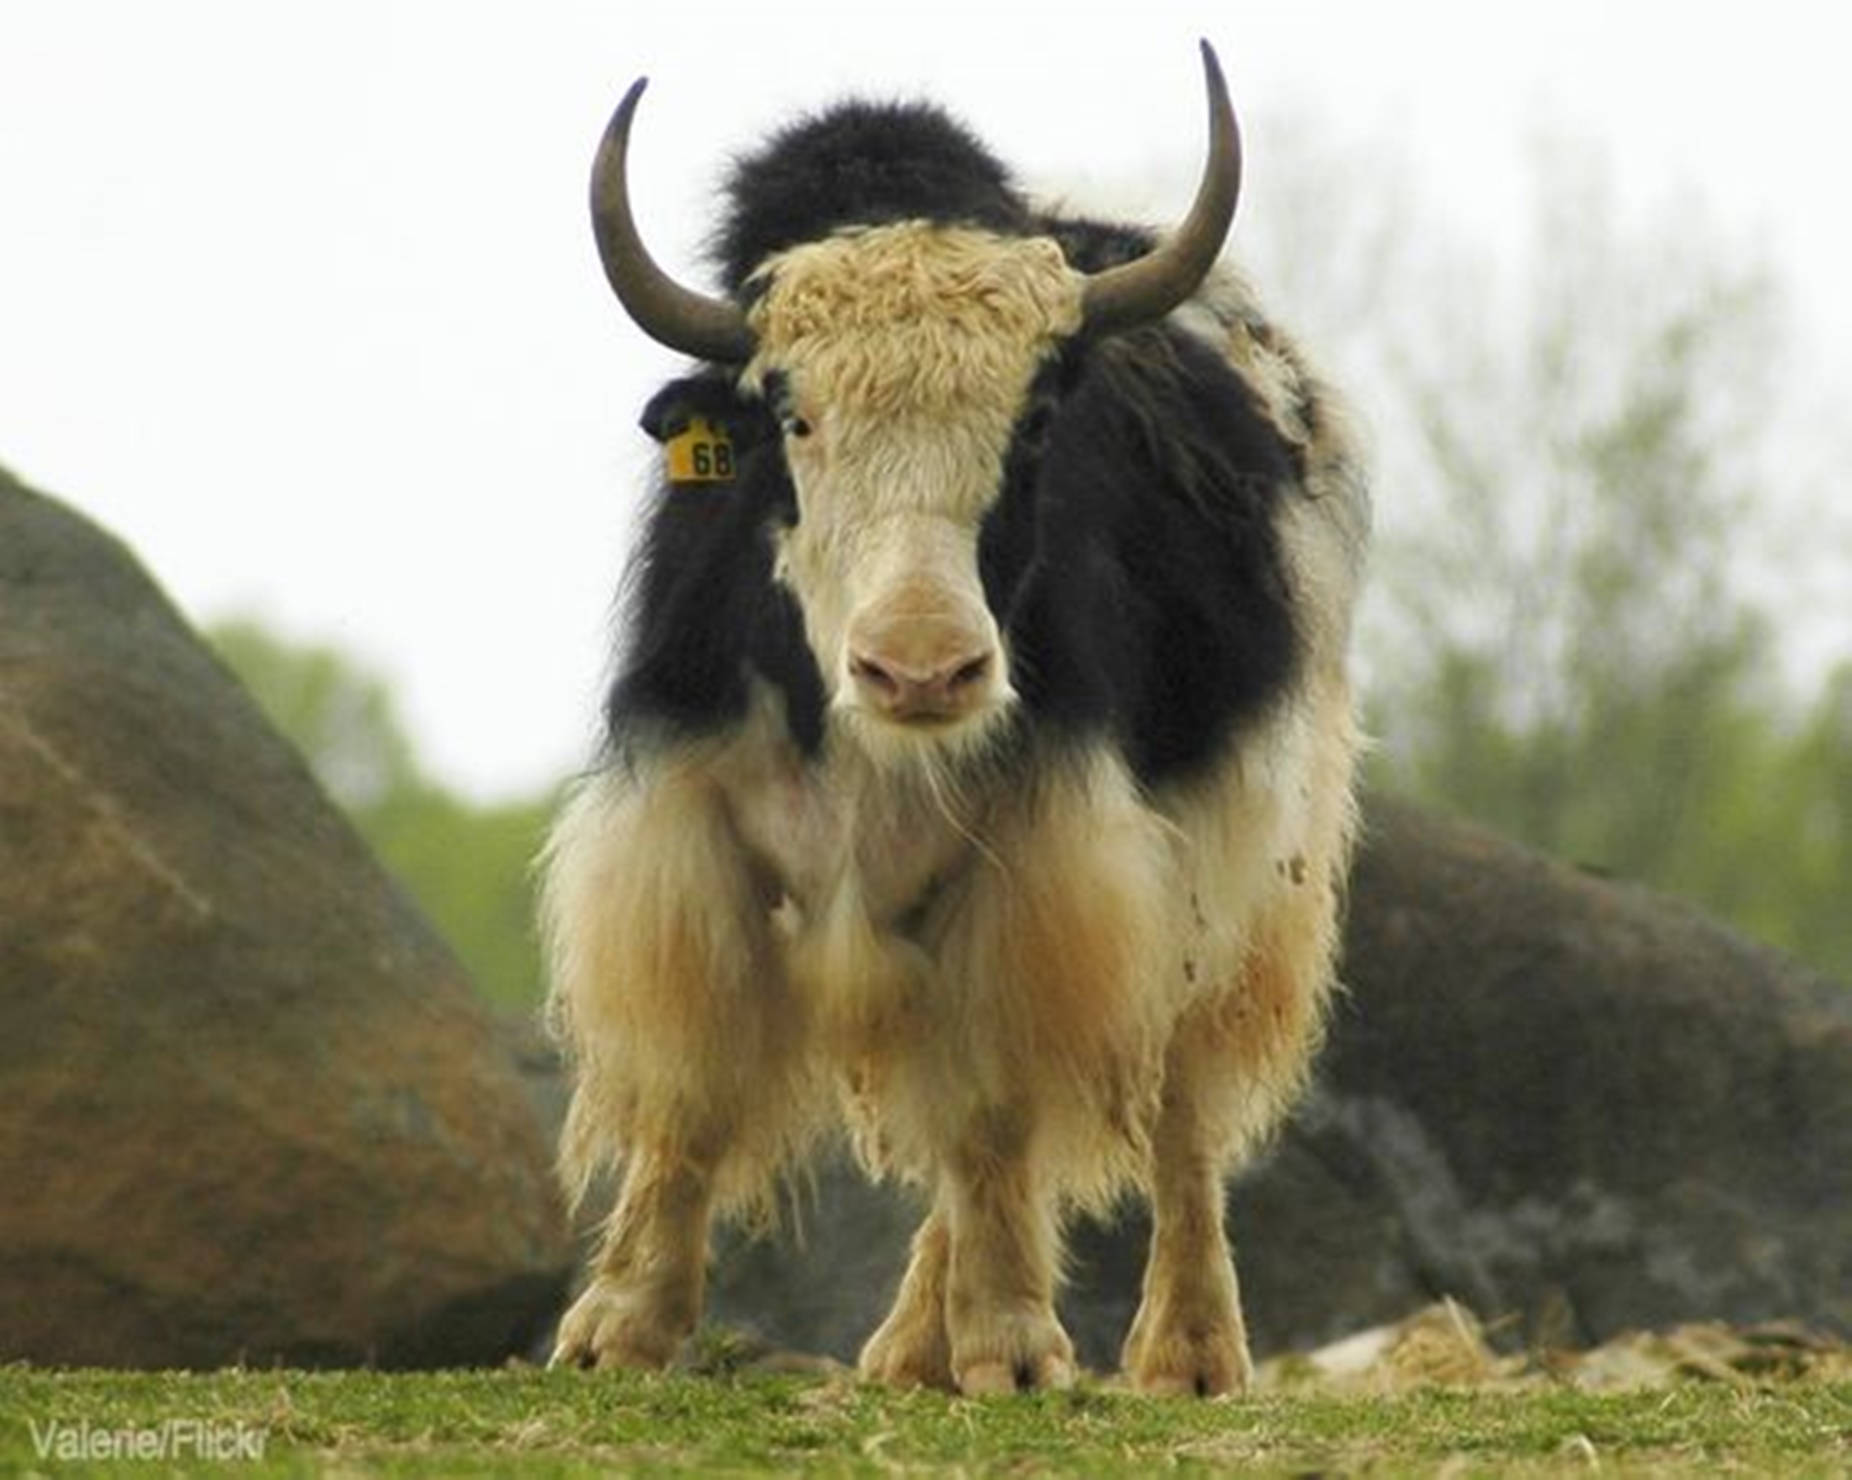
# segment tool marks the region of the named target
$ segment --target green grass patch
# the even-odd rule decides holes
[[[1427,1388],[1380,1397],[1291,1390],[1220,1402],[1156,1401],[1089,1384],[1070,1392],[978,1401],[865,1388],[844,1377],[650,1375],[520,1371],[414,1374],[232,1371],[208,1374],[63,1372],[0,1368],[0,1474],[195,1473],[410,1475],[778,1474],[877,1475],[920,1473],[1121,1476],[1237,1469],[1262,1475],[1379,1474],[1519,1475],[1587,1468],[1606,1474],[1842,1475],[1852,1469],[1852,1382],[1698,1383],[1620,1393],[1591,1393],[1563,1387]],[[166,1457],[136,1460],[132,1446],[158,1444],[166,1433]],[[242,1437],[245,1448],[218,1461],[200,1453],[203,1444],[230,1451]],[[87,1442],[94,1460],[59,1459]],[[262,1435],[262,1459],[248,1458],[253,1435]]]

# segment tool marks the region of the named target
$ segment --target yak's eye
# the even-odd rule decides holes
[[[795,408],[795,399],[788,376],[783,370],[774,369],[765,372],[760,383],[760,390],[783,435],[793,438],[809,437],[812,429],[810,424]]]

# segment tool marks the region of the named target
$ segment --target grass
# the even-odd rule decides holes
[[[1125,1476],[1234,1470],[1263,1475],[1521,1475],[1591,1470],[1604,1474],[1852,1475],[1852,1381],[1699,1382],[1600,1394],[1563,1386],[1421,1388],[1375,1396],[1296,1388],[1225,1402],[1154,1401],[1088,1383],[1071,1392],[974,1401],[866,1388],[843,1376],[599,1374],[526,1370],[416,1374],[231,1371],[208,1374],[61,1372],[0,1367],[0,1474],[201,1473],[225,1468],[194,1457],[96,1467],[38,1455],[53,1420],[94,1433],[159,1430],[168,1421],[264,1435],[263,1459],[233,1464],[237,1473],[443,1476],[645,1474],[969,1474]]]

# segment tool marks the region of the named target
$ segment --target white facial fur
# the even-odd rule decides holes
[[[760,270],[767,289],[750,314],[759,349],[744,378],[755,386],[776,370],[787,386],[785,451],[797,494],[799,520],[779,541],[777,574],[796,596],[833,707],[850,729],[880,745],[968,738],[1006,711],[1013,696],[997,623],[986,607],[976,561],[979,525],[997,497],[1010,438],[1038,365],[1080,322],[1080,283],[1053,241],[913,222],[850,231],[779,254]],[[915,705],[893,701],[889,672],[905,685],[918,681]]]

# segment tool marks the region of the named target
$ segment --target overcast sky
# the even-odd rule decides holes
[[[0,462],[123,535],[195,621],[253,611],[295,635],[345,644],[393,679],[424,755],[443,778],[489,796],[551,783],[586,755],[603,665],[607,613],[651,449],[633,424],[650,384],[677,364],[623,322],[602,281],[586,226],[585,174],[605,117],[634,75],[653,78],[633,136],[633,197],[657,256],[692,281],[714,181],[727,156],[785,117],[846,91],[939,97],[973,125],[1033,189],[1126,202],[1158,220],[1183,210],[1204,136],[1197,36],[1218,44],[1245,125],[1249,183],[1242,220],[1265,208],[1271,143],[1308,119],[1361,155],[1390,141],[1455,230],[1493,254],[1512,241],[1526,146],[1540,128],[1608,149],[1622,192],[1646,199],[1690,190],[1788,281],[1814,395],[1852,369],[1852,210],[1845,185],[1852,105],[1833,8],[1781,0],[1757,5],[1340,3],[928,4],[413,3],[0,0]]]

